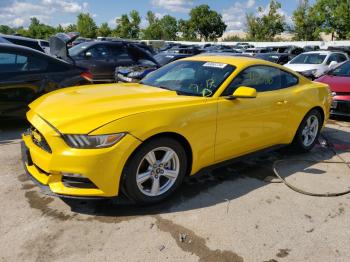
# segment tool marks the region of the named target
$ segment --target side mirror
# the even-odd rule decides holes
[[[329,64],[329,68],[331,68],[339,63],[335,62],[337,61],[333,61]]]
[[[88,52],[85,53],[85,57],[89,58],[92,57],[92,53],[88,51]]]
[[[257,96],[257,92],[255,88],[248,87],[242,86],[238,88],[237,88],[233,94],[227,97],[228,100],[233,100],[239,98],[256,98]]]

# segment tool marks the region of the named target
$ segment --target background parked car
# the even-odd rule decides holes
[[[315,51],[311,52],[308,52],[300,54],[285,65],[286,67],[304,75],[304,76],[308,77],[312,79],[319,77],[339,63],[341,63],[349,59],[348,55],[342,52],[324,51]]]
[[[154,60],[151,54],[138,46],[139,45],[126,41],[93,41],[82,43],[67,50],[67,44],[69,44],[76,35],[70,36],[66,34],[58,34],[55,36],[50,38],[51,53],[56,56],[68,62],[84,68],[88,68],[92,75],[93,82],[115,82],[115,68],[121,66],[130,66],[136,64],[138,60],[145,59]]]
[[[314,81],[325,83],[329,85],[331,89],[333,97],[333,102],[331,108],[331,114],[339,116],[350,116],[350,61],[348,61],[338,66],[334,69],[330,71],[325,75]]]
[[[249,48],[244,51],[243,54],[252,55],[250,56],[255,56],[256,54],[263,53],[268,53],[272,51],[268,48],[265,48],[259,47],[257,48]]]
[[[160,52],[154,56],[154,58],[160,66],[162,66],[171,62],[184,58],[189,57],[194,55],[192,54],[172,53],[168,52]]]
[[[45,40],[38,39],[37,42],[38,40],[39,45],[44,51],[46,54],[50,55],[50,48],[49,41]]]
[[[291,60],[291,55],[290,55],[286,53],[261,53],[255,55],[255,58],[261,59],[279,64],[283,65],[287,63]]]
[[[90,83],[91,75],[86,69],[79,68],[72,65],[30,48],[12,44],[0,44],[0,117],[24,117],[28,104],[35,99],[45,93],[64,87]]]
[[[17,45],[25,46],[36,50],[41,52],[45,52],[44,50],[40,45],[38,41],[38,40],[30,38],[20,36],[16,36],[10,35],[0,34],[0,38],[7,40],[7,41]]]

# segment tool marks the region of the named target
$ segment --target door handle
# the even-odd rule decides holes
[[[277,104],[280,105],[284,105],[288,103],[288,101],[284,100],[282,101],[278,101]]]

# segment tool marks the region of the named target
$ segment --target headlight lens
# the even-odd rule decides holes
[[[126,134],[127,133],[116,133],[118,134],[100,135],[78,135],[74,134],[64,135],[64,139],[69,146],[73,148],[88,149],[94,149],[110,147],[112,146],[121,140]]]
[[[144,73],[139,71],[135,71],[130,73],[129,72],[128,77],[135,78],[139,77]]]

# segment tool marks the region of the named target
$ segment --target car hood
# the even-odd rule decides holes
[[[306,64],[285,64],[284,66],[288,68],[297,72],[302,72],[310,70],[314,70],[314,69],[318,70],[324,67],[322,65]]]
[[[173,107],[180,104],[192,103],[195,101],[203,101],[202,97],[179,96],[176,92],[149,86],[135,84],[108,84],[93,86],[85,86],[62,89],[43,96],[39,98],[29,105],[33,111],[48,122],[62,133],[67,134],[87,134],[104,125],[119,119],[132,115],[149,111],[157,110],[169,107]]]
[[[332,91],[335,92],[346,93],[350,93],[350,77],[343,77],[339,76],[325,75],[316,80],[317,82],[321,82],[329,85]]]

